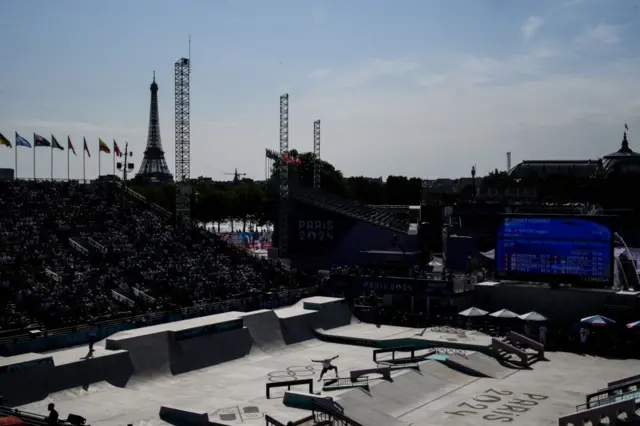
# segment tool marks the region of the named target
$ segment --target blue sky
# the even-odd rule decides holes
[[[637,78],[640,62],[640,0],[340,0],[315,1],[299,0],[112,0],[103,2],[80,0],[3,0],[0,9],[0,100],[0,132],[13,141],[14,130],[31,139],[33,132],[63,140],[70,135],[80,155],[82,137],[87,136],[93,156],[87,160],[87,177],[97,176],[97,138],[129,142],[137,166],[145,146],[148,125],[149,87],[154,69],[159,88],[161,134],[168,164],[174,169],[173,63],[188,52],[188,35],[192,34],[192,176],[211,176],[217,180],[236,168],[260,180],[264,175],[264,148],[278,149],[280,94],[290,93],[290,148],[311,151],[313,120],[322,119],[322,156],[349,175],[383,176],[401,174],[426,178],[466,176],[474,163],[481,174],[506,166],[505,153],[511,150],[514,160],[596,158],[618,148],[625,122],[629,123],[631,146],[640,150],[633,135],[640,126],[640,83]],[[33,153],[19,148],[19,176],[33,176]],[[50,176],[50,152],[39,147],[36,172],[41,178]],[[66,178],[66,153],[54,153],[54,175]],[[13,151],[0,146],[0,167],[14,167]],[[71,158],[71,176],[82,177],[82,158]],[[103,156],[102,173],[111,172],[111,159]]]

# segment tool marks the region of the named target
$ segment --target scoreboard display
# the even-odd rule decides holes
[[[568,283],[587,282],[606,284],[613,282],[613,236],[608,217],[598,216],[565,216],[509,215],[502,218],[498,228],[495,254],[496,270],[499,279]]]

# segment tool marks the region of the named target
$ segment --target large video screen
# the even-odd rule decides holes
[[[497,275],[502,279],[568,283],[576,282],[611,283],[613,279],[613,237],[608,218],[600,216],[547,216],[528,215],[524,216],[504,216],[498,228],[495,256]]]

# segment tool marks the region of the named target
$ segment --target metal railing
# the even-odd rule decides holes
[[[47,419],[47,417],[40,414],[33,413],[12,408],[0,406],[0,416],[13,416],[18,418],[22,420],[26,425],[35,426],[45,426],[50,424]],[[72,424],[65,420],[59,420],[58,424],[63,426],[66,425],[70,425]]]
[[[613,403],[627,400],[634,399],[638,402],[640,401],[640,391],[634,390],[626,393],[608,396],[604,398],[601,398],[582,404],[576,406],[576,412],[584,411],[584,410],[598,407],[606,405]]]
[[[45,274],[56,282],[58,283],[62,281],[62,279],[59,275],[48,268],[45,268],[44,272]]]
[[[117,300],[130,306],[134,306],[135,302],[127,297],[123,295],[115,290],[112,290],[112,296]]]
[[[440,354],[455,355],[459,355],[464,357],[467,358],[467,354],[465,350],[456,348],[446,347],[439,347],[435,348],[435,353]]]
[[[182,308],[175,311],[164,311],[138,315],[133,318],[130,313],[122,313],[122,316],[110,319],[96,320],[96,326],[120,324],[134,322],[140,322],[142,327],[144,323],[163,322],[170,314],[175,313],[180,315],[186,319],[201,315],[220,313],[232,310],[241,310],[246,306],[251,306],[259,296],[240,298],[191,307]],[[281,305],[273,304],[275,308],[298,300],[304,296],[308,296],[313,294],[317,294],[318,290],[316,286],[282,291],[278,295],[281,296],[285,293],[286,302]],[[87,330],[92,327],[86,324],[78,324],[78,325],[49,330],[47,334],[50,336],[70,334],[80,331]],[[0,338],[0,346],[10,343],[17,343],[34,340],[27,332],[20,334],[14,334],[5,338]],[[42,336],[35,338],[44,338]]]
[[[87,242],[91,245],[97,250],[102,253],[107,253],[107,250],[105,246],[97,242],[97,241],[90,237],[87,237]]]
[[[344,410],[338,403],[334,403],[335,407],[331,407],[314,399],[312,402],[312,408],[313,418],[316,423],[325,422],[330,422],[331,425],[344,426],[364,426],[344,415]]]
[[[148,302],[155,303],[156,299],[153,297],[135,287],[130,287],[131,290],[135,296],[139,297],[148,301]]]
[[[323,379],[323,388],[328,387],[345,387],[356,386],[369,387],[369,377],[364,376],[354,380],[348,377],[344,378],[333,378]]]
[[[87,255],[89,252],[88,250],[72,238],[69,238],[69,242],[72,247],[83,254]]]

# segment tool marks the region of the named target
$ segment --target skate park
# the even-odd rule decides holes
[[[541,353],[529,347],[527,366],[501,348],[512,347],[508,338],[503,345],[478,332],[445,328],[419,329],[358,323],[342,298],[311,297],[283,309],[248,312],[232,312],[122,332],[96,344],[92,358],[86,346],[43,354],[27,354],[1,359],[0,387],[7,403],[26,412],[45,413],[47,404],[53,401],[60,413],[73,413],[86,417],[88,425],[145,424],[286,425],[290,420],[296,424],[318,424],[321,408],[329,405],[347,420],[343,424],[400,426],[417,425],[474,425],[515,422],[526,425],[558,424],[560,417],[576,414],[588,394],[636,374],[640,361],[607,359],[564,353]],[[339,381],[332,370],[319,381],[322,365],[310,361],[336,357]],[[606,418],[607,403],[591,403],[590,410],[601,410]],[[635,400],[624,397],[615,403],[635,405]],[[566,424],[582,424],[582,416]],[[616,415],[628,408],[616,407]]]

